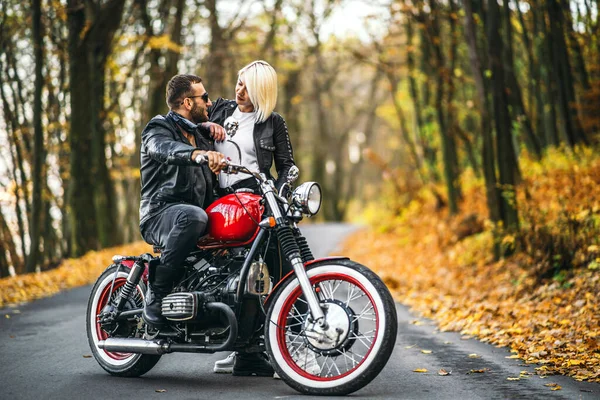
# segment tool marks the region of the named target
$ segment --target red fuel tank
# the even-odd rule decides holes
[[[264,207],[261,203],[262,196],[249,193],[237,193],[225,196],[210,205],[206,210],[208,217],[208,234],[201,239],[198,244],[199,247],[232,246],[238,246],[244,244],[252,239],[258,231],[257,222],[261,222]]]

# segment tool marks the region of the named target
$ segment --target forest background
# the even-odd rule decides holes
[[[522,160],[540,161],[553,148],[577,158],[577,145],[594,145],[600,122],[600,45],[597,0],[534,0],[522,1],[396,0],[364,1],[352,0],[224,0],[36,1],[22,3],[8,0],[0,6],[0,95],[2,102],[0,176],[0,277],[46,269],[69,257],[81,256],[87,251],[138,240],[139,168],[140,131],[151,116],[168,111],[164,99],[165,82],[176,73],[187,72],[201,74],[212,97],[232,97],[238,68],[255,59],[267,59],[278,71],[281,88],[277,109],[286,118],[303,180],[317,180],[323,187],[325,202],[320,218],[335,221],[363,216],[371,204],[396,216],[424,191],[435,198],[438,207],[455,216],[471,185],[484,185],[487,211],[472,217],[474,225],[487,221],[496,233],[495,256],[505,254],[500,242],[528,223],[518,211],[515,188],[524,177]]]
[[[0,6],[0,274],[0,304],[26,299],[92,280],[109,256],[94,251],[128,243],[127,251],[142,249],[138,227],[140,133],[151,116],[167,113],[163,88],[175,73],[200,74],[212,98],[232,98],[238,70],[252,60],[265,59],[278,70],[279,96],[276,110],[286,118],[302,180],[320,182],[325,197],[319,220],[367,222],[371,228],[352,237],[344,251],[379,272],[399,299],[438,321],[443,329],[461,330],[500,345],[510,344],[520,356],[534,362],[543,361],[545,370],[567,373],[579,379],[600,380],[598,293],[600,283],[600,157],[597,150],[600,125],[600,0],[61,0],[1,1]],[[68,268],[53,281],[42,279],[26,285],[28,273],[56,268]]]

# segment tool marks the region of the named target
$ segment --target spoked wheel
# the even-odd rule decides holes
[[[111,337],[141,337],[143,333],[143,325],[133,321],[107,322],[103,320],[103,314],[111,304],[115,304],[125,284],[129,269],[122,266],[117,274],[117,266],[111,266],[100,276],[93,288],[88,303],[86,325],[88,340],[93,355],[102,368],[114,375],[131,377],[140,376],[150,370],[159,360],[161,356],[153,355],[145,355],[134,353],[127,353],[111,352],[98,348],[98,342]],[[138,309],[143,307],[145,288],[142,282],[140,282],[125,305],[124,310]]]
[[[376,274],[360,264],[347,260],[329,260],[310,267],[306,272],[317,294],[326,317],[327,326],[322,327],[312,319],[297,279],[293,277],[282,284],[270,306],[265,327],[266,346],[276,371],[287,384],[304,394],[329,395],[345,395],[362,388],[378,375],[389,359],[395,343],[397,330],[397,320],[394,302],[388,290]]]

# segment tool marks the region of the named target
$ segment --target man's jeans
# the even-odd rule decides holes
[[[152,217],[141,226],[141,232],[142,236],[146,242],[162,248],[161,257],[161,264],[166,265],[172,268],[181,268],[183,262],[191,251],[194,249],[198,240],[205,232],[208,220],[208,216],[202,208],[187,204],[180,204],[178,203],[167,207],[158,214]]]

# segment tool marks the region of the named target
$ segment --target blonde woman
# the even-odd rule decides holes
[[[288,171],[294,164],[292,148],[285,120],[280,115],[273,111],[277,100],[277,75],[273,67],[266,62],[259,60],[248,64],[239,71],[235,92],[235,100],[217,99],[208,110],[209,120],[224,127],[227,133],[226,141],[215,143],[215,150],[222,153],[234,162],[242,164],[253,171],[263,173],[272,178],[270,170],[274,161],[277,174],[276,185],[278,189],[285,180]],[[226,358],[215,363],[214,369],[215,373],[232,373],[236,376],[273,376],[274,372],[265,353],[247,353],[238,351],[231,354]],[[239,189],[257,189],[257,184],[254,178],[241,174],[225,174],[221,172],[219,178],[219,190],[221,196]],[[276,282],[291,268],[281,260],[277,247],[269,249],[266,260]]]
[[[215,143],[215,149],[231,158],[234,162],[243,164],[252,171],[264,173],[269,177],[271,167],[274,161],[277,174],[277,188],[283,183],[288,171],[294,164],[292,148],[285,120],[274,111],[277,99],[277,74],[271,65],[264,61],[260,60],[248,64],[239,71],[235,92],[235,100],[227,100],[219,97],[208,110],[210,121],[225,127],[227,134],[226,141]],[[219,181],[221,194],[229,193],[241,188],[257,189],[254,178],[238,174],[221,174]]]

